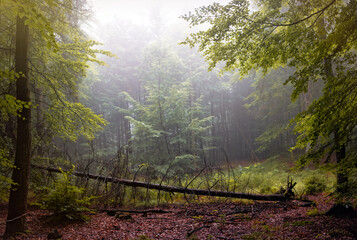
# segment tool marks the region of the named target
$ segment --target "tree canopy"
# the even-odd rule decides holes
[[[296,124],[295,131],[300,133],[295,148],[307,148],[306,152],[300,159],[300,163],[304,165],[312,160],[317,162],[327,155],[328,159],[335,151],[341,170],[345,163],[356,165],[355,156],[350,155],[355,153],[357,114],[357,56],[356,52],[357,42],[357,1],[329,0],[305,1],[297,1],[274,0],[266,1],[256,0],[253,4],[247,0],[235,0],[226,5],[215,4],[208,6],[201,7],[183,17],[193,26],[205,23],[211,24],[207,30],[192,33],[184,43],[194,46],[199,44],[199,49],[204,55],[209,64],[211,69],[221,62],[225,64],[224,70],[238,70],[242,77],[246,76],[251,70],[260,70],[266,73],[281,66],[293,68],[294,73],[286,79],[286,83],[291,83],[294,88],[291,96],[294,101],[301,94],[307,93],[311,83],[318,81],[323,81],[324,86],[320,97],[311,103],[307,109],[296,116],[295,120]]]
[[[35,155],[42,157],[43,152],[37,151],[46,139],[51,139],[57,136],[65,139],[76,140],[78,136],[83,136],[90,140],[94,138],[94,133],[100,129],[105,124],[105,120],[79,102],[79,86],[88,69],[88,62],[103,63],[95,58],[97,53],[109,55],[111,53],[93,48],[100,43],[87,39],[78,27],[81,20],[85,15],[85,1],[53,1],[1,1],[1,28],[4,33],[0,37],[1,54],[0,67],[1,87],[0,104],[2,116],[2,142],[8,142],[1,146],[1,165],[7,168],[10,164],[8,160],[14,158],[14,167],[12,177],[11,188],[9,202],[8,220],[5,235],[12,235],[17,232],[26,230],[25,214],[27,207],[27,197],[31,157]],[[32,131],[31,125],[35,122],[36,131]],[[32,145],[32,134],[35,138],[34,145]],[[32,114],[32,110],[36,110],[36,115]],[[17,124],[16,131],[13,125]],[[11,186],[7,183],[6,188]]]

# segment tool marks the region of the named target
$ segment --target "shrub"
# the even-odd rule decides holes
[[[84,188],[79,188],[75,186],[71,183],[73,168],[71,171],[67,172],[62,171],[61,179],[59,181],[55,182],[52,188],[47,188],[45,192],[40,196],[40,201],[34,205],[38,205],[42,208],[50,211],[60,218],[70,219],[77,220],[86,220],[82,212],[87,212],[91,210],[88,207],[94,197],[87,197],[83,196],[84,192]]]
[[[325,180],[314,175],[306,179],[305,184],[305,193],[308,194],[314,194],[323,192],[327,187],[326,182]]]

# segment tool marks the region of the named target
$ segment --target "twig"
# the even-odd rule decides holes
[[[0,225],[10,222],[14,221],[27,215],[29,213],[24,213],[26,214],[23,214],[12,219],[1,222],[0,221]]]
[[[206,225],[199,227],[194,229],[187,233],[187,238],[188,238],[194,233],[204,228],[210,228],[210,226]]]
[[[103,209],[105,210],[99,210],[105,212],[111,211],[116,212],[136,213],[141,213],[139,214],[148,213],[171,213],[171,211],[166,211],[161,209],[157,209],[141,210],[125,210],[121,209],[113,210],[109,210]]]
[[[187,189],[190,184],[196,179],[198,178],[200,174],[204,171],[206,167],[202,168],[200,172],[185,186],[185,189]]]

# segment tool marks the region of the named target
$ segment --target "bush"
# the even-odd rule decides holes
[[[325,180],[318,177],[314,175],[306,179],[305,184],[305,193],[308,194],[314,194],[323,192],[327,187],[326,182]]]
[[[55,182],[52,188],[46,188],[46,192],[45,190],[40,197],[40,201],[34,205],[38,205],[42,208],[50,211],[60,218],[70,219],[77,220],[86,220],[82,212],[87,212],[91,210],[88,207],[94,197],[87,197],[83,196],[85,190],[72,185],[71,180],[73,169],[71,171],[67,172],[62,171],[61,179],[59,181]]]

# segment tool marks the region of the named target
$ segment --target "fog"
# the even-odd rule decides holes
[[[184,21],[179,19],[179,16],[187,13],[198,7],[211,4],[216,2],[224,4],[230,2],[227,0],[182,0],[178,1],[174,0],[103,0],[91,0],[90,3],[92,6],[95,22],[103,24],[104,23],[109,23],[118,19],[122,19],[129,20],[136,24],[140,24],[147,25],[150,17],[150,12],[154,11],[162,16],[167,23],[179,22],[185,25]]]
[[[290,90],[289,86],[281,89],[287,93],[278,99],[256,98],[253,94],[254,89],[253,84],[262,86],[267,91],[276,84],[282,84],[285,80],[284,70],[272,73],[270,79],[263,82],[257,82],[254,75],[237,83],[237,73],[232,72],[221,75],[218,68],[208,71],[208,65],[196,48],[192,49],[188,46],[178,44],[187,38],[190,32],[195,32],[198,28],[190,29],[188,23],[179,16],[193,12],[196,8],[218,2],[213,0],[185,0],[181,1],[167,0],[135,0],[131,1],[121,0],[91,0],[93,15],[88,34],[103,43],[102,49],[111,51],[116,57],[101,57],[107,66],[97,68],[96,80],[91,86],[91,90],[87,94],[91,99],[91,106],[95,112],[104,116],[108,124],[95,141],[99,151],[106,151],[103,157],[109,158],[120,152],[129,153],[129,162],[134,167],[147,162],[156,171],[160,172],[168,163],[168,159],[182,158],[178,164],[174,164],[172,173],[183,174],[193,170],[192,162],[200,166],[204,157],[211,164],[218,164],[228,158],[238,162],[244,159],[258,160],[260,156],[256,149],[268,149],[279,152],[282,148],[287,149],[292,138],[290,134],[285,138],[267,137],[263,134],[268,127],[281,128],[282,122],[289,120],[289,116],[280,119],[270,112],[286,111]],[[255,139],[261,135],[261,142],[257,145]],[[226,4],[229,0],[220,0],[219,3]],[[293,105],[293,112],[297,111],[297,105]],[[276,147],[275,141],[279,142],[281,147]],[[200,122],[189,122],[198,118]],[[207,24],[199,28],[208,28]],[[260,124],[263,118],[266,124]],[[269,107],[265,104],[270,101]]]
[[[304,200],[306,194],[317,194],[313,198],[324,204],[308,212],[305,221],[320,215],[330,197],[338,201],[344,199],[357,206],[357,171],[356,167],[357,151],[357,74],[356,1],[200,0],[52,0],[40,1],[0,0],[0,218],[6,226],[4,237],[36,231],[26,238],[54,238],[48,227],[47,214],[59,226],[64,238],[78,237],[68,233],[67,220],[89,220],[89,215],[108,222],[94,228],[86,223],[81,227],[94,230],[93,234],[85,231],[82,239],[102,238],[107,239],[162,239],[250,238],[251,223],[245,224],[248,230],[237,232],[234,225],[243,225],[241,220],[254,222],[253,214],[246,202],[228,200],[233,197],[255,200],[284,201],[284,216],[288,216],[286,201],[295,195]],[[156,209],[169,203],[180,204],[201,203],[207,214],[185,214],[185,227],[178,230],[176,221],[172,227],[160,220],[160,234],[154,234],[148,222],[156,218]],[[31,207],[31,228],[26,227],[27,205],[31,202],[47,212]],[[163,219],[177,218],[182,211],[172,206]],[[264,237],[278,236],[281,230],[295,231],[292,224],[278,231],[265,231]],[[154,207],[154,211],[121,211],[140,206],[140,210]],[[82,214],[94,208],[103,209],[96,214]],[[274,212],[283,205],[275,207],[270,202],[267,209]],[[269,218],[270,213],[259,203],[259,209]],[[2,203],[8,199],[8,217]],[[222,207],[217,206],[219,197],[225,197]],[[153,214],[149,219],[136,213]],[[302,212],[290,207],[294,216]],[[236,217],[236,209],[247,216]],[[121,237],[98,235],[118,233]],[[310,225],[312,239],[317,234],[314,230]],[[319,235],[328,236],[324,228]],[[275,220],[266,225],[277,226]],[[138,223],[133,232],[132,221]],[[294,235],[283,236],[301,236],[301,230]],[[181,236],[167,234],[167,230]]]

